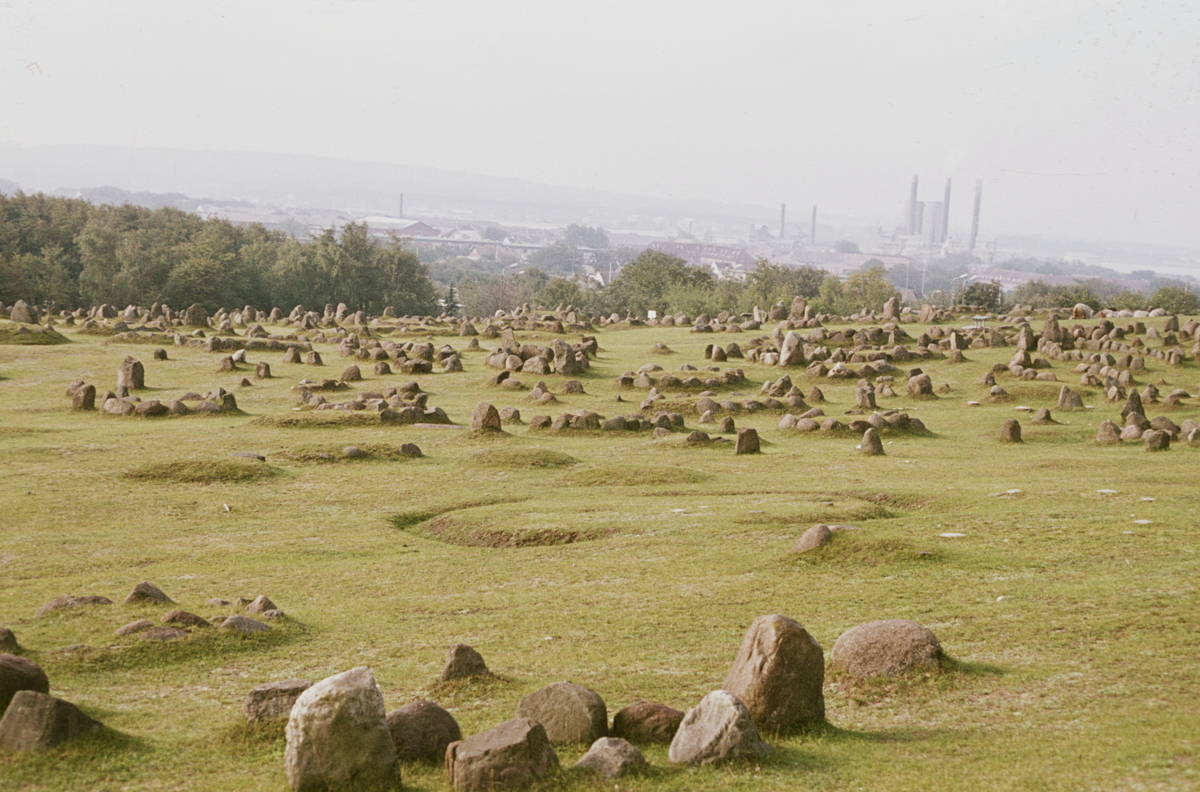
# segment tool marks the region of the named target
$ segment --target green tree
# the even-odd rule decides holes
[[[1200,313],[1200,296],[1191,288],[1182,284],[1164,286],[1155,291],[1149,300],[1149,304],[1155,308],[1160,308],[1171,314],[1195,315]]]
[[[836,242],[834,246],[835,252],[843,254],[861,254],[861,250],[857,244],[850,240],[843,239]]]
[[[851,305],[851,312],[861,309],[881,311],[887,300],[899,296],[898,292],[889,280],[885,267],[880,262],[848,275],[843,290],[846,299]]]
[[[564,243],[571,247],[582,247],[594,249],[606,249],[611,245],[604,229],[600,227],[590,227],[571,223],[566,229],[564,235]]]
[[[789,304],[794,297],[801,296],[810,301],[819,296],[821,284],[827,274],[825,270],[809,265],[794,267],[774,263],[761,257],[756,260],[756,266],[747,276],[745,292],[745,298],[754,305],[765,306],[774,305],[777,301]]]
[[[963,302],[968,305],[978,305],[990,311],[998,310],[1002,297],[1002,289],[999,281],[994,280],[989,282],[978,281],[972,284],[964,291]]]
[[[668,287],[680,285],[693,285],[711,289],[713,281],[709,271],[689,266],[685,260],[664,252],[648,249],[623,268],[612,284],[610,291],[610,301],[615,311],[629,311],[644,316],[648,310],[653,310],[662,315],[673,308],[666,298]]]

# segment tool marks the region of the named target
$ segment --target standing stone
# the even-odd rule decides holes
[[[386,721],[399,761],[440,762],[444,760],[447,748],[452,743],[462,739],[461,731],[458,723],[450,713],[434,702],[417,700],[387,714]]]
[[[1170,449],[1171,437],[1170,432],[1154,429],[1144,431],[1142,438],[1145,442],[1146,446],[1146,450],[1151,452],[1166,451]]]
[[[932,631],[917,622],[909,620],[891,619],[856,626],[848,630],[837,639],[832,650],[830,661],[831,670],[844,671],[856,678],[903,675],[913,671],[937,670],[941,667],[943,653],[940,644]]]
[[[321,681],[304,691],[293,706],[286,730],[285,773],[293,792],[315,792],[342,787],[357,790],[389,790],[400,786],[400,774],[394,746],[387,725],[383,698],[369,667],[358,667]]]
[[[822,524],[817,524],[806,530],[792,547],[791,552],[806,552],[824,546],[830,542],[832,538],[832,532],[828,525]]]
[[[551,743],[573,742],[590,744],[600,737],[607,736],[607,710],[602,698],[596,693],[585,687],[565,681],[550,684],[520,700],[515,713],[517,718],[530,718],[542,724]]]
[[[1007,443],[1022,443],[1021,428],[1019,422],[1015,419],[1005,419],[1002,425],[1000,432],[1000,441]]]
[[[74,705],[64,700],[31,690],[21,690],[13,697],[0,720],[0,748],[12,751],[21,751],[47,749],[97,731],[103,728],[101,723],[87,716]]]
[[[41,693],[49,693],[49,680],[43,669],[36,663],[26,658],[3,652],[0,656],[0,714],[4,711],[15,694],[24,689]]]
[[[584,756],[576,763],[575,767],[597,772],[610,779],[638,773],[645,769],[648,765],[645,759],[637,748],[624,739],[605,737],[595,741]]]
[[[860,454],[872,456],[885,454],[882,442],[878,432],[876,428],[872,427],[865,431],[859,447]]]
[[[1084,409],[1084,404],[1081,396],[1064,385],[1060,390],[1058,398],[1057,405],[1060,409]]]
[[[824,658],[821,647],[809,633],[794,619],[778,614],[758,617],[748,629],[733,666],[722,687],[741,700],[756,722],[766,728],[780,730],[823,722],[825,714],[825,705],[823,696]]]
[[[760,736],[750,712],[737,696],[725,690],[716,690],[705,696],[698,705],[686,714],[669,748],[668,757],[671,762],[679,764],[700,765],[740,758],[756,759],[765,756],[770,750]]]
[[[470,429],[475,432],[502,432],[501,422],[498,410],[488,402],[480,402],[472,415]]]
[[[269,364],[264,361],[260,361],[256,366],[255,378],[260,379],[268,379],[272,376]]]
[[[1099,444],[1115,444],[1121,442],[1121,438],[1120,429],[1110,420],[1105,420],[1099,427],[1095,441]]]
[[[669,706],[647,702],[637,702],[625,707],[614,715],[612,724],[611,735],[637,743],[671,743],[685,714]]]
[[[71,394],[72,404],[72,409],[77,410],[91,410],[95,409],[95,402],[96,390],[94,385],[88,384],[84,384],[75,389]]]
[[[779,366],[799,366],[805,363],[803,352],[803,347],[800,337],[793,331],[789,330],[785,336],[780,347]]]
[[[446,749],[445,764],[448,781],[456,792],[482,792],[486,790],[505,789],[518,790],[526,788],[558,768],[558,759],[541,724],[529,718],[517,718],[501,724],[490,730],[450,744]]]
[[[200,304],[196,303],[187,308],[184,315],[184,324],[189,327],[205,328],[209,325],[207,312]]]
[[[144,581],[137,584],[131,591],[124,600],[124,604],[154,603],[165,604],[174,604],[174,601],[169,598],[163,591],[153,584],[147,581]]]
[[[909,396],[915,398],[930,398],[934,396],[932,381],[930,375],[925,373],[921,373],[907,380],[906,389]]]
[[[243,708],[247,719],[250,723],[288,718],[295,703],[301,694],[313,685],[312,681],[301,679],[291,679],[259,685],[251,690],[243,702]]]
[[[737,431],[735,451],[736,455],[751,454],[756,454],[760,453],[760,441],[756,429],[752,428],[744,428]]]
[[[127,356],[118,369],[117,380],[117,390],[124,388],[131,390],[145,389],[144,378],[144,365],[131,356]]]
[[[15,323],[32,324],[39,324],[39,315],[37,309],[29,305],[23,300],[17,300],[11,309],[10,316],[11,321]]]
[[[440,679],[443,681],[491,675],[483,658],[479,652],[469,645],[459,643],[453,646],[449,652]]]

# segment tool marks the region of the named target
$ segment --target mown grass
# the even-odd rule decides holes
[[[1200,450],[1180,443],[1163,455],[1092,443],[1098,424],[1121,409],[1082,388],[1089,411],[1059,412],[1054,403],[1073,366],[1054,362],[1061,383],[1025,383],[997,374],[1012,399],[989,404],[979,379],[1013,350],[969,350],[967,364],[920,360],[920,367],[953,389],[936,400],[880,399],[880,408],[905,408],[928,425],[929,436],[885,434],[885,457],[860,457],[857,438],[779,433],[777,412],[734,415],[767,441],[760,456],[734,456],[731,444],[698,450],[646,432],[531,433],[517,425],[497,439],[446,429],[382,426],[375,414],[300,411],[293,385],[314,370],[263,352],[275,376],[235,392],[245,413],[217,421],[139,421],[70,411],[63,392],[77,378],[110,390],[126,353],[142,359],[153,399],[235,386],[245,372],[215,373],[216,354],[172,346],[169,361],[151,361],[142,349],[64,329],[70,345],[0,347],[0,442],[9,461],[0,471],[0,620],[51,678],[52,690],[110,726],[105,736],[39,754],[0,756],[0,788],[26,790],[158,788],[271,791],[284,788],[281,730],[247,728],[239,707],[248,689],[292,676],[316,680],[357,665],[372,665],[390,710],[422,695],[448,706],[468,735],[512,717],[519,698],[549,682],[570,679],[601,692],[611,713],[639,698],[687,709],[723,681],[749,622],[767,612],[800,619],[828,652],[841,631],[869,620],[910,617],[934,629],[952,663],[942,673],[888,682],[826,681],[827,728],[768,737],[776,749],[762,763],[693,769],[671,766],[662,747],[645,748],[654,770],[619,786],[642,790],[747,789],[1197,789],[1195,655],[1200,646],[1200,561],[1193,529],[1200,493],[1191,483]],[[582,395],[561,394],[561,378],[545,377],[560,404],[532,409],[523,392],[484,388],[483,351],[463,353],[465,373],[367,378],[332,401],[414,380],[461,425],[481,399],[531,415],[588,409],[607,416],[635,411],[640,391],[618,391],[612,379],[647,362],[704,367],[703,344],[738,340],[674,329],[605,329]],[[240,641],[214,633],[160,646],[112,637],[117,626],[168,610],[119,604],[141,579],[161,586],[182,608],[207,616],[233,612],[206,602],[267,594],[290,615],[266,640]],[[497,678],[457,687],[437,683],[447,649],[459,641],[479,648]],[[64,594],[103,594],[118,604],[37,618],[41,604]],[[1200,366],[1169,368],[1152,359],[1138,381],[1195,389]],[[792,370],[801,390],[820,384],[830,417],[853,408],[853,381],[814,383]],[[853,525],[813,554],[790,553],[799,535],[816,522]],[[405,766],[405,786],[422,790],[446,789],[441,767]],[[546,788],[591,791],[614,785],[567,770]],[[780,372],[735,360],[749,381],[736,389],[749,397]],[[1024,444],[1000,445],[995,434],[1008,416],[1023,422]],[[1034,426],[1015,406],[1048,407],[1060,425]],[[466,345],[447,328],[407,337]],[[229,472],[192,482],[171,476],[215,467]],[[318,345],[329,370],[340,371],[336,345]],[[568,769],[584,748],[563,746],[559,757]],[[347,445],[367,450],[368,458],[339,461]],[[397,455],[405,441],[421,446],[419,460]],[[235,451],[262,454],[267,463],[230,457]],[[1177,424],[1200,411],[1171,412]]]

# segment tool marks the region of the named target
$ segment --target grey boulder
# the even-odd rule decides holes
[[[706,695],[699,704],[686,714],[669,748],[668,756],[670,761],[677,764],[702,765],[740,758],[759,758],[766,755],[770,749],[762,739],[750,713],[737,696],[725,690],[717,690]]]
[[[823,694],[824,672],[824,655],[821,647],[799,622],[786,616],[776,614],[759,617],[750,625],[734,663],[722,687],[740,699],[758,725],[769,729],[780,730],[820,723],[825,718],[825,704]]]
[[[550,742],[555,743],[576,742],[590,745],[598,738],[607,736],[607,712],[605,704],[599,695],[585,687],[565,681],[551,684],[521,699],[516,710],[516,717],[533,719],[542,725]]]
[[[358,790],[388,790],[400,786],[400,774],[394,746],[387,725],[383,698],[370,668],[359,667],[324,679],[303,692],[292,708],[286,729],[285,774],[293,792],[315,792],[332,788],[344,788]]]

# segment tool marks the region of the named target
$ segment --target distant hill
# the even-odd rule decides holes
[[[82,145],[27,146],[0,143],[0,178],[18,184],[26,191],[77,191],[88,187],[111,186],[134,193],[185,194],[229,201],[246,201],[288,207],[320,207],[396,214],[403,193],[405,216],[438,215],[477,219],[558,223],[586,222],[594,225],[625,226],[647,218],[695,218],[741,230],[753,222],[770,222],[776,210],[753,206],[696,201],[673,201],[541,184],[526,180],[387,163],[299,155]]]

